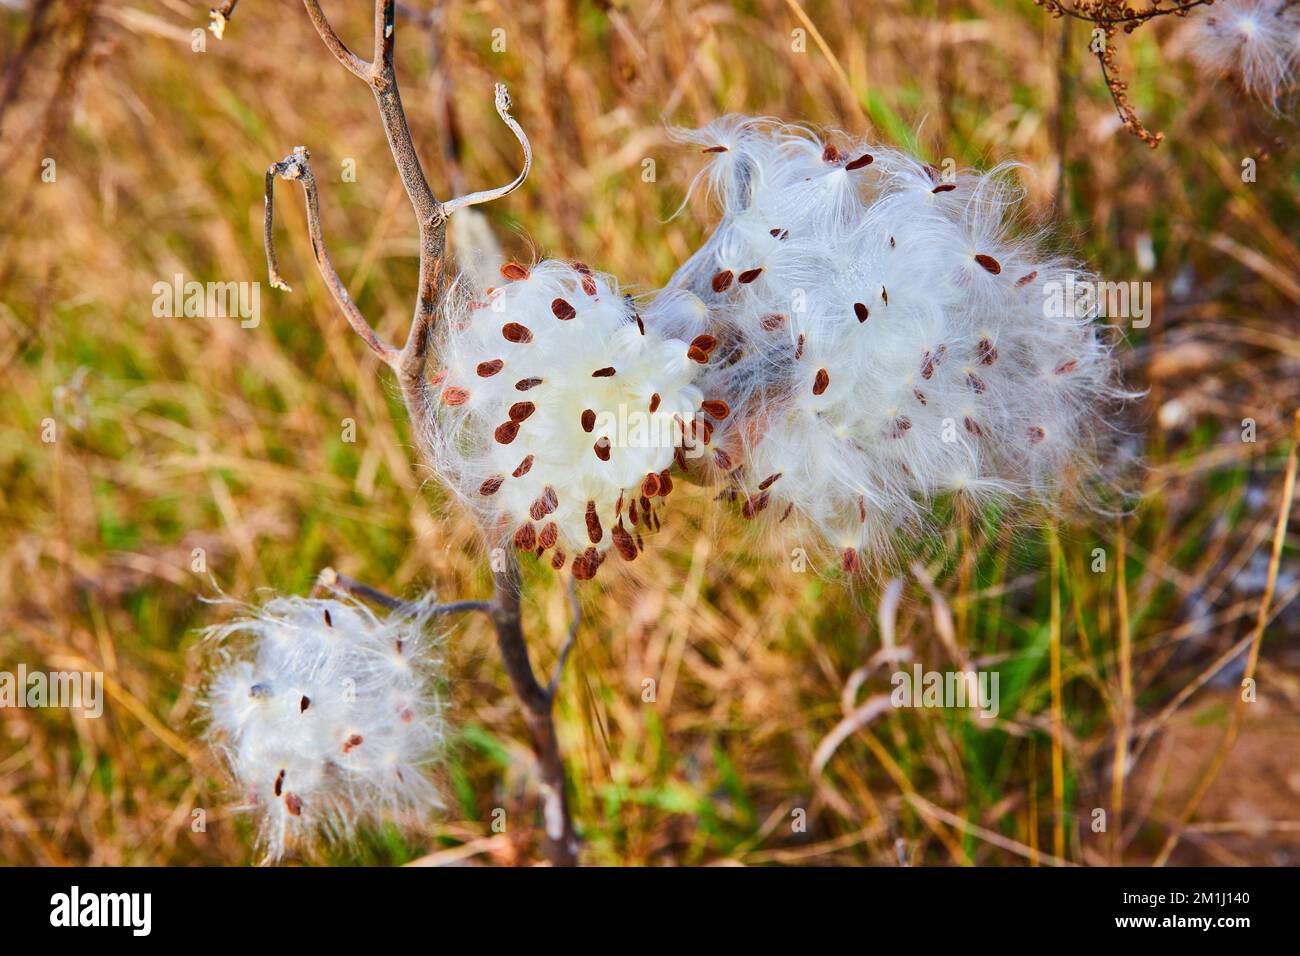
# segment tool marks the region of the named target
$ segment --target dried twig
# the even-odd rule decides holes
[[[1090,49],[1097,58],[1103,79],[1123,127],[1155,150],[1163,139],[1163,133],[1151,133],[1141,121],[1128,96],[1128,84],[1121,79],[1114,41],[1118,29],[1130,34],[1144,23],[1163,16],[1185,17],[1193,8],[1212,4],[1215,0],[1152,0],[1149,7],[1139,10],[1130,5],[1130,0],[1033,0],[1053,17],[1066,17],[1094,24],[1094,35],[1100,30],[1100,36],[1090,40]]]
[[[366,343],[397,375],[408,414],[420,426],[431,422],[431,401],[427,370],[430,333],[446,284],[446,221],[455,211],[506,196],[521,185],[531,169],[531,148],[526,135],[510,114],[510,97],[502,84],[494,91],[497,112],[524,149],[523,169],[509,184],[440,202],[430,187],[413,142],[400,95],[394,62],[397,5],[394,0],[375,0],[373,58],[365,61],[345,45],[321,10],[318,0],[303,0],[306,10],[326,47],[345,68],[371,86],[394,161],[416,218],[419,234],[419,275],[415,308],[405,343],[399,350],[377,334],[351,298],[325,250],[320,220],[319,199],[306,148],[300,147],[267,170],[265,240],[271,286],[288,290],[281,277],[273,243],[273,188],[275,177],[298,181],[303,186],[313,250],[322,277],[347,321]],[[556,676],[546,688],[538,682],[530,662],[520,616],[520,581],[518,565],[511,553],[504,570],[493,572],[494,593],[491,602],[465,601],[443,606],[447,613],[480,609],[491,615],[507,676],[521,705],[538,765],[545,831],[545,854],[554,865],[574,865],[578,858],[578,842],[567,802],[565,770],[552,717],[555,684],[575,637],[572,630],[562,652]],[[359,595],[381,603],[398,600],[353,581]],[[335,574],[336,585],[351,580]]]

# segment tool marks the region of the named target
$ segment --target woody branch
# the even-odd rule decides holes
[[[341,313],[366,344],[397,375],[407,413],[418,426],[433,422],[431,391],[427,373],[432,327],[446,288],[446,223],[454,211],[507,196],[524,182],[531,168],[532,154],[527,136],[510,114],[511,101],[504,85],[496,85],[495,104],[498,114],[520,143],[525,158],[520,173],[508,184],[439,202],[430,186],[414,145],[402,103],[394,65],[396,0],[375,0],[373,59],[363,60],[342,42],[316,0],[304,0],[304,6],[325,46],[346,69],[367,83],[373,92],[394,162],[416,217],[419,236],[419,268],[415,309],[404,344],[399,349],[385,341],[364,318],[333,266],[324,243],[317,184],[310,167],[310,154],[302,146],[268,169],[266,179],[264,235],[270,282],[274,288],[289,290],[280,275],[273,237],[274,185],[276,178],[300,182],[304,191],[309,234],[318,268]],[[565,770],[552,715],[556,684],[575,635],[571,629],[554,676],[546,687],[538,681],[530,661],[520,615],[520,575],[512,553],[501,570],[493,570],[493,599],[489,602],[457,602],[455,610],[482,610],[490,616],[511,688],[520,702],[537,763],[545,833],[544,850],[554,865],[577,864],[578,842],[567,799]],[[335,574],[334,585],[354,584],[360,596],[371,598],[380,593]]]

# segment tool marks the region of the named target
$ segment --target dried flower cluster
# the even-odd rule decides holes
[[[420,814],[439,804],[437,790],[428,773],[444,739],[433,642],[423,604],[382,618],[351,600],[276,598],[209,632],[225,661],[209,690],[210,733],[245,797],[244,809],[258,812],[261,844],[269,861],[280,858],[289,847],[318,836],[345,837],[357,822],[391,819],[406,813]]]
[[[670,471],[707,444],[714,422],[728,417],[727,402],[706,398],[696,383],[715,346],[711,337],[690,332],[704,321],[706,311],[693,295],[663,296],[641,315],[612,279],[581,264],[547,260],[528,267],[511,262],[501,269],[506,284],[487,290],[483,298],[449,297],[436,353],[443,367],[436,377],[436,421],[426,430],[435,468],[479,514],[494,536],[548,560],[557,571],[567,565],[579,580],[594,577],[611,548],[629,562],[644,548],[645,534],[659,530],[663,505],[675,486]]]
[[[850,572],[889,551],[898,534],[926,530],[936,498],[956,493],[976,501],[1046,495],[1075,480],[1093,442],[1099,402],[1113,394],[1114,365],[1094,326],[1093,309],[1076,309],[1066,290],[1086,286],[1092,279],[1065,260],[1042,256],[1033,238],[1016,240],[1009,231],[1020,196],[1004,171],[947,175],[900,152],[859,142],[841,148],[797,127],[730,116],[705,129],[682,134],[711,158],[703,176],[722,209],[721,223],[669,285],[694,291],[709,305],[719,346],[702,382],[706,392],[725,395],[735,412],[714,437],[716,459],[744,515],[782,525],[794,515],[819,530]]]
[[[1128,84],[1122,78],[1114,41],[1119,31],[1129,34],[1145,23],[1166,16],[1185,17],[1196,8],[1213,4],[1216,0],[1150,0],[1149,5],[1139,10],[1126,0],[1033,0],[1053,17],[1068,17],[1094,24],[1094,33],[1089,39],[1089,48],[1097,58],[1103,78],[1124,128],[1155,150],[1163,139],[1163,133],[1152,133],[1141,121],[1128,95]]]

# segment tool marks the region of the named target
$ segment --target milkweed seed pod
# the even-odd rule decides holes
[[[259,816],[260,841],[269,862],[280,858],[288,848],[319,838],[345,838],[356,824],[422,814],[439,805],[438,791],[430,777],[444,738],[433,641],[422,605],[382,618],[352,601],[282,597],[247,610],[233,621],[207,631],[224,661],[208,689],[209,736],[226,761],[246,801],[242,808]]]
[[[1238,81],[1245,92],[1272,106],[1293,90],[1300,67],[1300,6],[1287,0],[1221,0],[1210,8],[1190,16],[1178,39],[1179,45],[1188,50],[1196,63],[1211,74],[1229,76]]]
[[[505,281],[479,299],[449,297],[436,350],[443,367],[434,380],[434,420],[425,437],[434,468],[478,515],[496,542],[545,557],[557,571],[567,565],[577,579],[595,576],[612,547],[624,561],[635,560],[649,534],[659,530],[664,502],[675,486],[671,472],[706,447],[715,421],[728,417],[726,401],[707,399],[696,382],[712,357],[713,340],[689,331],[701,325],[706,311],[695,296],[680,292],[660,298],[641,315],[611,277],[595,273],[583,264],[547,260],[528,267],[509,262],[500,270]]]
[[[1086,472],[1101,399],[1115,397],[1113,360],[1093,325],[1092,278],[1063,259],[1042,256],[1034,237],[1013,239],[1010,218],[1021,198],[1003,168],[987,174],[938,170],[897,151],[857,143],[843,149],[807,131],[768,120],[728,117],[706,129],[680,134],[707,154],[710,163],[699,178],[721,205],[722,219],[704,246],[678,271],[668,288],[692,290],[709,306],[719,347],[701,388],[727,397],[735,412],[714,437],[718,458],[731,483],[722,496],[738,501],[744,517],[817,528],[850,572],[890,551],[900,532],[921,533],[932,528],[936,498],[959,495],[974,502],[1047,495]]]

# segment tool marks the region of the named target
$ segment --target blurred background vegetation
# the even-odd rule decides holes
[[[942,559],[851,590],[831,568],[798,573],[699,488],[680,492],[654,547],[628,571],[584,588],[585,623],[557,705],[586,861],[601,864],[803,864],[1296,863],[1300,854],[1300,541],[1289,535],[1275,576],[1268,561],[1300,386],[1300,186],[1293,126],[1176,57],[1165,22],[1120,41],[1135,105],[1167,142],[1154,152],[1120,129],[1080,25],[1050,19],[1028,0],[409,1],[425,13],[398,23],[398,69],[416,141],[438,194],[504,183],[515,173],[518,147],[492,111],[492,83],[507,82],[538,159],[525,188],[484,210],[511,256],[570,255],[652,290],[702,241],[707,213],[671,219],[700,160],[667,142],[667,124],[700,125],[728,111],[776,115],[905,145],[936,165],[1021,161],[1030,210],[1058,217],[1054,238],[1113,279],[1152,282],[1155,320],[1120,349],[1130,384],[1149,390],[1124,425],[1144,463],[1131,516],[1045,514],[1014,527],[993,515],[953,523]],[[243,0],[224,36],[193,49],[209,4],[166,0],[25,0],[0,6],[0,668],[103,670],[109,699],[102,720],[55,710],[0,710],[0,863],[237,864],[252,860],[246,821],[231,813],[221,769],[200,743],[202,661],[195,631],[230,613],[201,598],[305,591],[326,564],[395,593],[483,596],[489,588],[473,530],[418,467],[392,382],[337,314],[314,269],[297,191],[284,190],[277,236],[290,294],[269,290],[261,247],[263,173],[297,144],[312,149],[330,252],[358,304],[390,340],[403,337],[415,291],[416,232],[367,89],[329,57],[297,0]],[[370,833],[324,859],[357,863],[536,861],[531,756],[487,627],[471,618],[446,638],[456,732],[445,774],[446,812],[414,826]],[[939,671],[964,658],[1001,674],[1001,711],[993,721],[955,710],[890,710],[865,722],[857,709],[891,688],[881,648]],[[154,282],[261,281],[261,321],[153,316]],[[535,660],[549,669],[567,627],[563,588],[549,573],[528,572],[526,610]],[[1214,761],[1235,712],[1252,632],[1270,576],[1277,579],[1251,703],[1232,752]],[[325,4],[344,39],[364,51],[372,33],[367,3]],[[1131,740],[1122,788],[1113,779],[1118,740]],[[1206,793],[1185,827],[1178,820],[1197,789]],[[509,811],[507,833],[490,828],[495,807]]]

